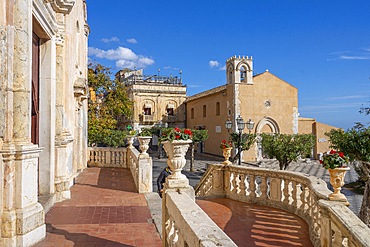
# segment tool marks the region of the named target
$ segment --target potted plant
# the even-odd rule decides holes
[[[182,129],[175,127],[177,128],[172,128],[164,129],[161,136],[160,136],[159,140],[163,145],[164,149],[167,154],[168,158],[167,163],[171,169],[172,173],[168,178],[169,179],[180,180],[184,180],[188,181],[185,175],[182,174],[181,171],[185,165],[186,161],[185,156],[190,144],[192,141],[192,133],[190,129]]]
[[[232,164],[231,163],[229,160],[229,159],[231,155],[232,146],[232,142],[230,141],[222,140],[220,144],[220,148],[222,149],[223,153],[223,155],[225,159],[223,163],[223,164],[228,165]]]
[[[348,165],[349,159],[343,152],[339,152],[335,150],[332,150],[322,155],[320,162],[325,169],[328,169],[330,176],[330,184],[333,186],[334,192],[328,196],[330,200],[341,201],[345,202],[346,205],[350,205],[349,204],[345,196],[340,192],[341,188],[344,184],[344,178],[346,173],[349,169]]]
[[[149,156],[149,154],[147,152],[147,151],[149,148],[149,144],[152,137],[152,133],[150,129],[148,128],[144,128],[138,135],[138,139],[140,146],[140,148],[141,152],[140,157],[148,158]]]

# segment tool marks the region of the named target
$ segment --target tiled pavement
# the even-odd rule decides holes
[[[75,185],[71,189],[72,199],[57,204],[46,214],[47,234],[46,239],[35,246],[40,247],[56,247],[73,246],[94,247],[133,246],[153,247],[162,245],[159,235],[153,222],[144,196],[135,192],[134,182],[128,169],[106,168],[88,168],[77,177]]]
[[[160,222],[161,205],[159,197],[155,193],[149,194],[153,199],[149,200],[151,208],[157,208],[157,215],[150,214],[145,197],[135,192],[134,182],[128,169],[107,168],[103,169],[97,168],[87,168],[76,180],[76,184],[71,188],[72,196],[71,200],[55,204],[46,216],[47,230],[47,238],[35,246],[39,247],[85,246],[99,247],[110,246],[161,246],[161,241],[152,218],[158,218]],[[308,237],[307,225],[302,219],[286,212],[266,207],[259,207],[227,199],[198,200],[196,201],[223,230],[240,246],[311,246]],[[193,186],[197,183],[209,164],[223,159],[205,155],[196,155],[195,172],[189,173],[189,159],[184,171]],[[323,177],[327,176],[315,164],[303,165],[296,165],[292,164],[291,169]],[[155,180],[159,173],[166,165],[166,158],[158,159],[153,156],[153,187],[155,191]],[[350,173],[350,180],[354,179]],[[161,229],[160,223],[156,226]]]
[[[263,206],[258,206],[240,202],[224,198],[215,198],[204,200],[197,200],[197,203],[220,228],[240,247],[272,246],[277,247],[298,246],[309,247],[313,246],[309,238],[309,232],[307,223],[302,219],[295,215],[281,210]]]

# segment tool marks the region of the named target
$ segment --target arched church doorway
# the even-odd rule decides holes
[[[278,124],[277,123],[273,118],[269,117],[265,117],[260,121],[259,121],[256,127],[257,139],[256,138],[257,148],[257,160],[259,161],[263,159],[264,159],[265,156],[264,156],[261,140],[262,139],[260,135],[262,133],[271,134],[280,133],[280,129]]]

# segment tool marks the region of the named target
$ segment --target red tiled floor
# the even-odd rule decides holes
[[[197,203],[222,230],[240,247],[244,246],[248,247],[261,246],[280,247],[297,246],[309,247],[313,246],[310,240],[308,226],[304,220],[293,214],[280,210],[274,208],[254,205],[240,202],[224,198],[214,198],[205,200],[197,200]]]
[[[57,204],[46,214],[47,234],[46,239],[34,246],[39,247],[53,247],[80,246],[93,247],[134,246],[162,246],[160,238],[154,224],[152,223],[150,213],[144,195],[136,193],[133,179],[128,169],[110,168],[88,168],[76,178],[76,183],[71,189],[72,199]]]

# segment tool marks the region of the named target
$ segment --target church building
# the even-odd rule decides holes
[[[245,127],[244,134],[249,132],[258,134],[263,133],[283,133],[287,134],[308,133],[315,135],[316,139],[316,144],[311,157],[317,158],[319,153],[328,151],[329,146],[324,133],[335,127],[316,122],[315,119],[299,118],[298,95],[298,89],[287,82],[279,78],[268,71],[253,76],[253,58],[246,56],[240,57],[233,56],[226,61],[226,85],[220,86],[192,96],[188,97],[185,103],[187,115],[186,118],[188,128],[199,129],[207,129],[210,137],[204,142],[203,152],[216,155],[222,155],[222,151],[219,147],[221,141],[229,139],[229,132],[238,132],[236,119],[240,116],[246,122],[250,121],[255,123],[253,129],[249,130]],[[242,155],[242,160],[247,161],[259,161],[263,159],[263,153],[257,137],[257,143],[249,150]],[[230,119],[232,126],[231,130],[226,129],[225,122]]]

